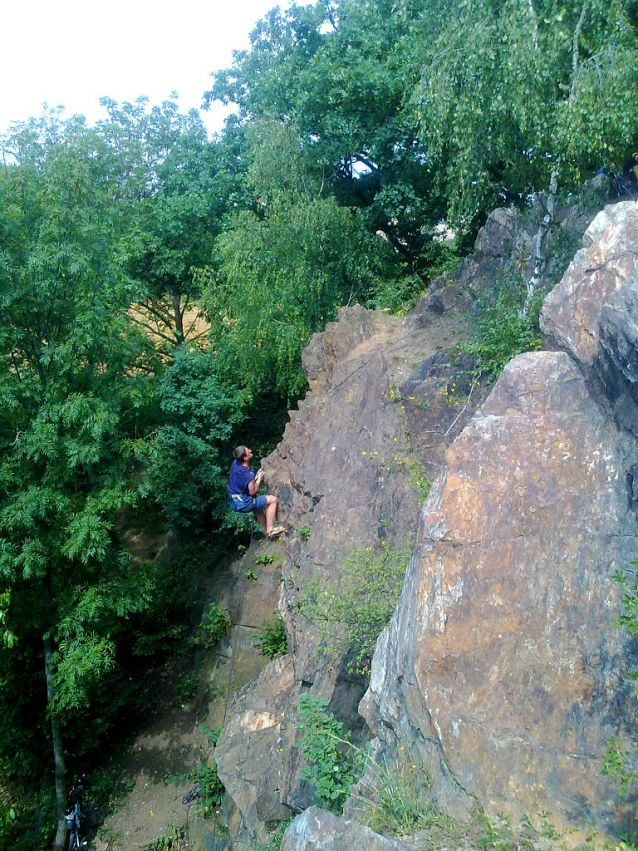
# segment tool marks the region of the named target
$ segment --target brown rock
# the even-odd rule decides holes
[[[415,552],[395,617],[377,645],[370,688],[360,709],[377,734],[387,738],[414,738],[446,784],[447,796],[474,795],[487,810],[520,816],[542,807],[564,822],[599,819],[614,831],[631,818],[631,806],[623,807],[616,785],[600,775],[608,739],[623,729],[635,730],[636,700],[624,676],[635,654],[634,644],[613,626],[619,611],[619,591],[610,578],[614,570],[635,558],[636,518],[630,513],[614,429],[590,397],[582,375],[566,354],[542,352],[519,356],[507,366],[486,403],[447,453],[448,468],[425,505]]]
[[[251,834],[257,833],[262,839],[266,836],[258,830],[266,822],[288,818],[291,812],[281,805],[279,790],[283,775],[291,731],[287,726],[286,719],[292,694],[296,696],[294,672],[291,658],[286,656],[269,664],[257,681],[259,688],[244,687],[236,694],[232,713],[223,729],[215,751],[218,774],[242,814]]]

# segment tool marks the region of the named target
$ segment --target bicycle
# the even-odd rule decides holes
[[[73,786],[69,789],[69,808],[65,816],[67,831],[69,835],[68,851],[76,851],[88,845],[88,840],[82,840],[80,837],[82,819],[87,815],[82,809],[81,795],[86,786],[85,779],[85,775],[81,775]]]

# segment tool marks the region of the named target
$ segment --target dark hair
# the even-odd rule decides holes
[[[233,456],[236,460],[241,461],[246,454],[246,446],[240,445],[235,448],[233,452]]]

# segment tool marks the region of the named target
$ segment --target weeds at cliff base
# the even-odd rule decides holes
[[[362,752],[353,746],[348,733],[343,733],[343,723],[335,718],[333,713],[328,712],[326,700],[309,694],[302,694],[299,701],[299,718],[297,726],[302,735],[299,746],[308,761],[302,772],[302,777],[314,786],[317,801],[320,805],[337,813],[341,812],[355,782],[362,770]]]
[[[364,776],[352,793],[359,806],[358,819],[377,833],[392,837],[412,835],[421,831],[427,831],[434,847],[441,840],[443,844],[449,844],[458,832],[454,822],[439,809],[432,795],[432,782],[418,755],[411,752],[409,748],[400,745],[392,759],[383,758],[380,762],[367,757]]]

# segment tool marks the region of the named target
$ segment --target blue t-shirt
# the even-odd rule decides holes
[[[255,475],[249,467],[244,467],[239,461],[234,460],[231,467],[230,475],[227,487],[229,494],[237,494],[250,495],[248,489],[248,483],[255,478]]]

